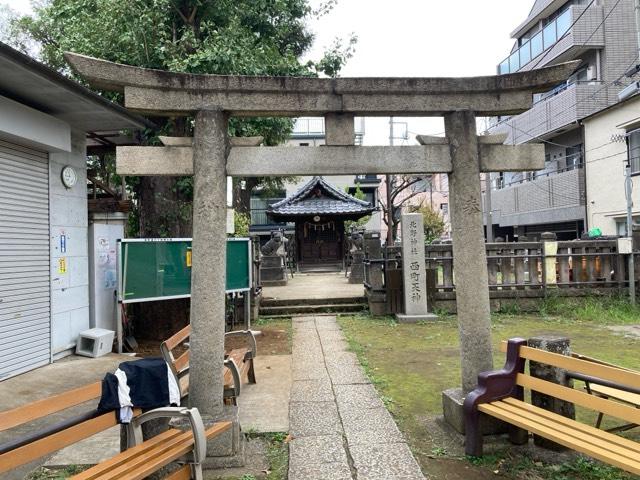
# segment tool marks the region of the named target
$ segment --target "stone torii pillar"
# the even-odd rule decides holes
[[[221,367],[224,361],[225,307],[225,297],[219,293],[225,291],[225,276],[210,274],[221,269],[226,270],[226,229],[221,226],[226,224],[227,207],[226,202],[226,160],[229,148],[228,135],[228,116],[220,110],[202,110],[196,114],[192,153],[194,182],[193,219],[193,236],[192,255],[195,260],[192,264],[192,295],[190,317],[192,332],[190,339],[190,376],[189,401],[207,415],[218,418],[222,415],[224,380]]]
[[[465,394],[474,389],[477,383],[478,373],[493,370],[490,308],[487,264],[482,212],[482,203],[480,181],[480,158],[475,114],[469,110],[445,114],[445,130],[450,149],[452,162],[452,171],[449,175],[451,217],[465,220],[452,222],[452,231],[454,272],[463,272],[455,274],[457,315],[459,327],[462,374],[462,389]]]
[[[75,54],[66,54],[67,60],[78,73],[98,88],[124,92],[126,108],[155,116],[196,115],[196,140],[193,147],[117,147],[117,172],[130,175],[195,175],[196,195],[194,202],[194,252],[193,259],[195,284],[192,297],[194,329],[191,371],[204,370],[191,378],[193,404],[208,413],[215,413],[221,400],[222,369],[216,367],[222,356],[223,318],[216,319],[224,298],[224,260],[206,251],[223,238],[223,217],[218,208],[224,205],[225,176],[223,160],[226,150],[226,116],[325,116],[328,146],[315,148],[269,147],[231,147],[226,156],[226,176],[338,175],[403,173],[408,174],[447,173],[451,179],[453,233],[462,361],[462,395],[474,386],[478,373],[492,367],[488,287],[482,224],[479,173],[484,172],[537,170],[544,167],[544,149],[542,145],[505,146],[495,137],[476,137],[475,116],[512,115],[531,109],[533,93],[545,91],[568,77],[579,66],[577,61],[527,72],[495,76],[463,78],[339,78],[251,77],[185,74],[131,67]],[[420,137],[423,145],[403,147],[353,147],[353,116],[445,116],[447,138]],[[215,322],[219,322],[212,331],[205,330]]]

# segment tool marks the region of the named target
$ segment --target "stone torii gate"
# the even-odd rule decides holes
[[[462,392],[474,389],[479,372],[493,369],[487,268],[481,201],[480,172],[537,170],[544,167],[543,145],[504,146],[502,136],[477,137],[476,116],[511,115],[531,109],[533,93],[545,91],[566,79],[580,62],[573,62],[532,71],[499,76],[464,78],[343,78],[251,77],[185,74],[132,67],[70,53],[65,56],[73,68],[96,88],[124,92],[126,108],[152,116],[195,116],[195,130],[192,147],[117,147],[117,173],[129,175],[194,175],[191,323],[193,331],[191,342],[190,399],[205,415],[218,416],[222,413],[225,266],[226,176],[254,176],[448,173],[450,180],[452,230],[462,368]],[[235,146],[228,137],[229,116],[325,116],[327,146],[314,148]],[[444,116],[446,137],[419,137],[420,146],[374,147],[354,146],[354,116]]]

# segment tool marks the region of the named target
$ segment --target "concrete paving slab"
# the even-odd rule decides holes
[[[344,298],[363,297],[365,293],[364,288],[362,284],[350,284],[343,273],[335,273],[312,274],[296,274],[293,279],[289,279],[286,286],[272,286],[264,287],[262,292],[265,299],[270,298],[281,300],[302,300],[336,298]]]
[[[296,402],[290,404],[290,432],[294,438],[324,435],[342,435],[342,429],[336,405],[333,400],[328,402]]]
[[[292,381],[303,380],[323,380],[329,381],[329,376],[324,365],[319,365],[316,363],[309,363],[307,364],[294,361],[292,365]]]
[[[349,448],[354,462],[358,480],[425,480],[421,470],[406,443],[392,443],[394,444],[374,445],[358,445]]]
[[[75,444],[65,448],[57,452],[43,464],[47,467],[62,467],[72,465],[87,466],[96,464],[111,458],[120,453],[120,426],[116,426]]]
[[[276,355],[262,356],[258,355],[254,361],[257,384],[242,384],[241,394],[238,400],[240,421],[242,427],[245,431],[252,430],[262,433],[267,432],[289,432],[289,407],[292,378],[291,366],[292,356],[288,355]]]
[[[337,403],[340,411],[344,409],[363,409],[384,408],[384,404],[380,398],[374,386],[370,384],[351,384],[347,385],[335,385],[334,388]]]
[[[308,380],[294,381],[291,388],[291,402],[334,402],[334,396],[331,384],[328,377],[317,380]]]
[[[326,464],[307,465],[299,466],[289,469],[288,480],[352,480],[353,478],[349,467],[347,464],[339,463],[324,463]]]
[[[308,465],[313,465],[329,463],[348,464],[347,457],[343,443],[343,437],[339,435],[329,435],[327,436],[320,436],[297,438],[290,442],[289,449],[289,461],[291,468],[295,469],[301,466]]]
[[[362,409],[344,408],[340,410],[340,415],[349,447],[360,444],[372,444],[404,442],[404,439],[396,424],[385,407],[373,409]]]
[[[329,373],[331,380],[334,385],[368,384],[372,383],[370,380],[360,368],[348,368],[348,365],[341,366],[338,364],[333,364],[331,365],[327,365],[327,370]]]
[[[355,353],[351,352],[336,352],[326,357],[325,361],[328,366],[334,366],[343,367],[349,365],[357,368],[361,368],[360,364],[357,357]]]
[[[328,341],[322,340],[321,345],[322,343],[322,349],[325,354],[336,354],[344,352],[347,352],[349,348],[347,342],[344,340],[332,340]]]

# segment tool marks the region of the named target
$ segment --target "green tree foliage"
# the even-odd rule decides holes
[[[361,228],[365,226],[369,221],[371,219],[371,215],[367,215],[357,220],[348,220],[344,222],[345,230],[348,231],[353,228]],[[345,192],[351,195],[359,200],[366,200],[366,197],[364,193],[361,189],[359,183],[356,183],[356,190],[352,193],[349,192],[349,189],[348,185],[345,189]]]
[[[306,21],[310,15],[324,15],[334,7],[335,0],[324,1],[316,11],[312,11],[307,0],[52,0],[36,7],[34,15],[23,17],[13,23],[16,29],[39,43],[41,59],[50,66],[73,77],[62,56],[66,50],[131,65],[180,72],[250,75],[297,76],[336,75],[352,53],[355,37],[350,39],[345,48],[338,40],[319,62],[301,63],[300,58],[311,46],[313,38],[306,28]],[[130,185],[139,206],[140,234],[144,236],[157,235],[187,235],[190,231],[191,178],[179,179],[150,177],[133,180]],[[258,119],[231,119],[230,134],[234,136],[264,136],[266,145],[275,145],[284,141],[290,133],[292,125],[291,119],[262,118]],[[160,126],[160,132],[147,132],[147,143],[153,143],[154,134],[182,136],[191,134],[192,122],[188,119],[156,119]],[[237,208],[246,213],[249,207],[248,195],[238,195]],[[248,193],[265,179],[247,179]],[[110,98],[121,100],[118,95],[107,93]]]
[[[425,244],[430,244],[441,237],[445,231],[446,226],[444,220],[441,215],[427,204],[424,204],[419,206],[411,207],[411,212],[420,213],[423,215],[424,223]]]

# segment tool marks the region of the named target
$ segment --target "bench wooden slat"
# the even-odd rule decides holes
[[[632,461],[638,461],[638,455],[635,449],[630,450],[616,443],[609,441],[609,439],[604,440],[601,435],[595,436],[588,432],[575,428],[576,421],[570,420],[574,424],[558,421],[553,417],[546,415],[539,414],[539,408],[525,409],[520,407],[525,402],[517,403],[507,403],[503,401],[499,401],[494,403],[501,408],[514,414],[519,415],[530,420],[574,439],[604,450]]]
[[[193,444],[193,437],[191,432],[172,429],[162,433],[169,435],[156,442],[152,442],[156,437],[126,451],[107,461],[97,465],[86,471],[72,477],[72,480],[99,480],[118,479],[137,480],[142,479],[191,451]],[[231,422],[218,422],[204,432],[207,439],[213,438],[231,428]],[[188,474],[185,478],[190,478],[190,468]]]
[[[188,368],[189,364],[190,356],[190,350],[187,349],[184,353],[177,358],[173,363],[175,371],[179,373],[183,371]]]
[[[520,349],[520,356],[525,359],[561,368],[566,370],[604,379],[617,383],[637,388],[640,388],[640,373],[628,370],[592,362],[572,357],[549,352],[534,348],[522,346]]]
[[[633,473],[640,474],[640,461],[629,459],[623,454],[615,453],[561,431],[556,430],[554,423],[550,422],[543,424],[533,419],[529,416],[524,416],[505,408],[503,402],[500,401],[491,403],[478,405],[478,409],[483,412],[531,432],[542,436],[548,439],[595,458]]]
[[[516,383],[524,388],[536,391],[563,400],[625,420],[635,424],[640,424],[640,410],[621,403],[614,402],[570,388],[523,374],[518,374],[516,378]]]
[[[177,470],[168,475],[164,480],[191,480],[191,469],[190,465],[186,464]]]
[[[84,422],[8,452],[0,456],[0,473],[4,472],[30,462],[47,454],[54,452],[116,425],[117,425],[117,420],[114,412],[109,412],[92,419]]]
[[[606,397],[611,398],[634,405],[640,406],[640,395],[610,387],[600,385],[596,384],[590,384],[589,389],[594,393],[602,395]]]
[[[101,393],[101,382],[97,382],[40,400],[6,411],[0,412],[0,432],[28,422],[42,418],[49,415],[100,397]]]
[[[193,437],[191,432],[185,432],[177,430],[177,435],[167,438],[160,442],[149,445],[145,442],[141,444],[142,450],[129,454],[130,449],[123,452],[110,460],[116,460],[107,466],[101,463],[82,473],[73,477],[73,480],[101,480],[131,478],[131,473],[137,470],[142,469],[148,474],[153,472],[190,451],[193,445]],[[167,462],[152,470],[144,470],[147,465],[152,464],[154,460],[161,458]]]
[[[192,326],[188,325],[182,329],[168,339],[164,342],[168,350],[172,350],[186,340],[190,336],[191,332],[191,327]]]
[[[141,444],[131,448],[99,464],[72,477],[76,480],[86,480],[93,479],[98,477],[106,472],[111,471],[121,466],[128,461],[142,455],[146,455],[151,449],[159,443],[172,440],[183,433],[179,430],[175,429],[170,429],[157,435]]]
[[[114,479],[141,480],[177,459],[188,453],[193,448],[193,437],[189,432],[185,432],[185,437],[181,444],[177,445],[171,449],[160,452],[154,452],[153,458],[145,457],[143,463],[137,462],[135,468],[127,469],[125,475],[112,475],[99,477],[101,480]],[[218,422],[204,432],[207,440],[217,436],[231,428],[231,422]]]
[[[640,456],[640,444],[626,438],[617,435],[613,435],[605,431],[556,414],[513,398],[509,398],[502,399],[502,402],[512,405],[554,422],[560,423],[564,425],[572,428],[579,432],[585,433],[599,439],[604,442],[610,442],[632,451],[636,451],[639,458]]]

